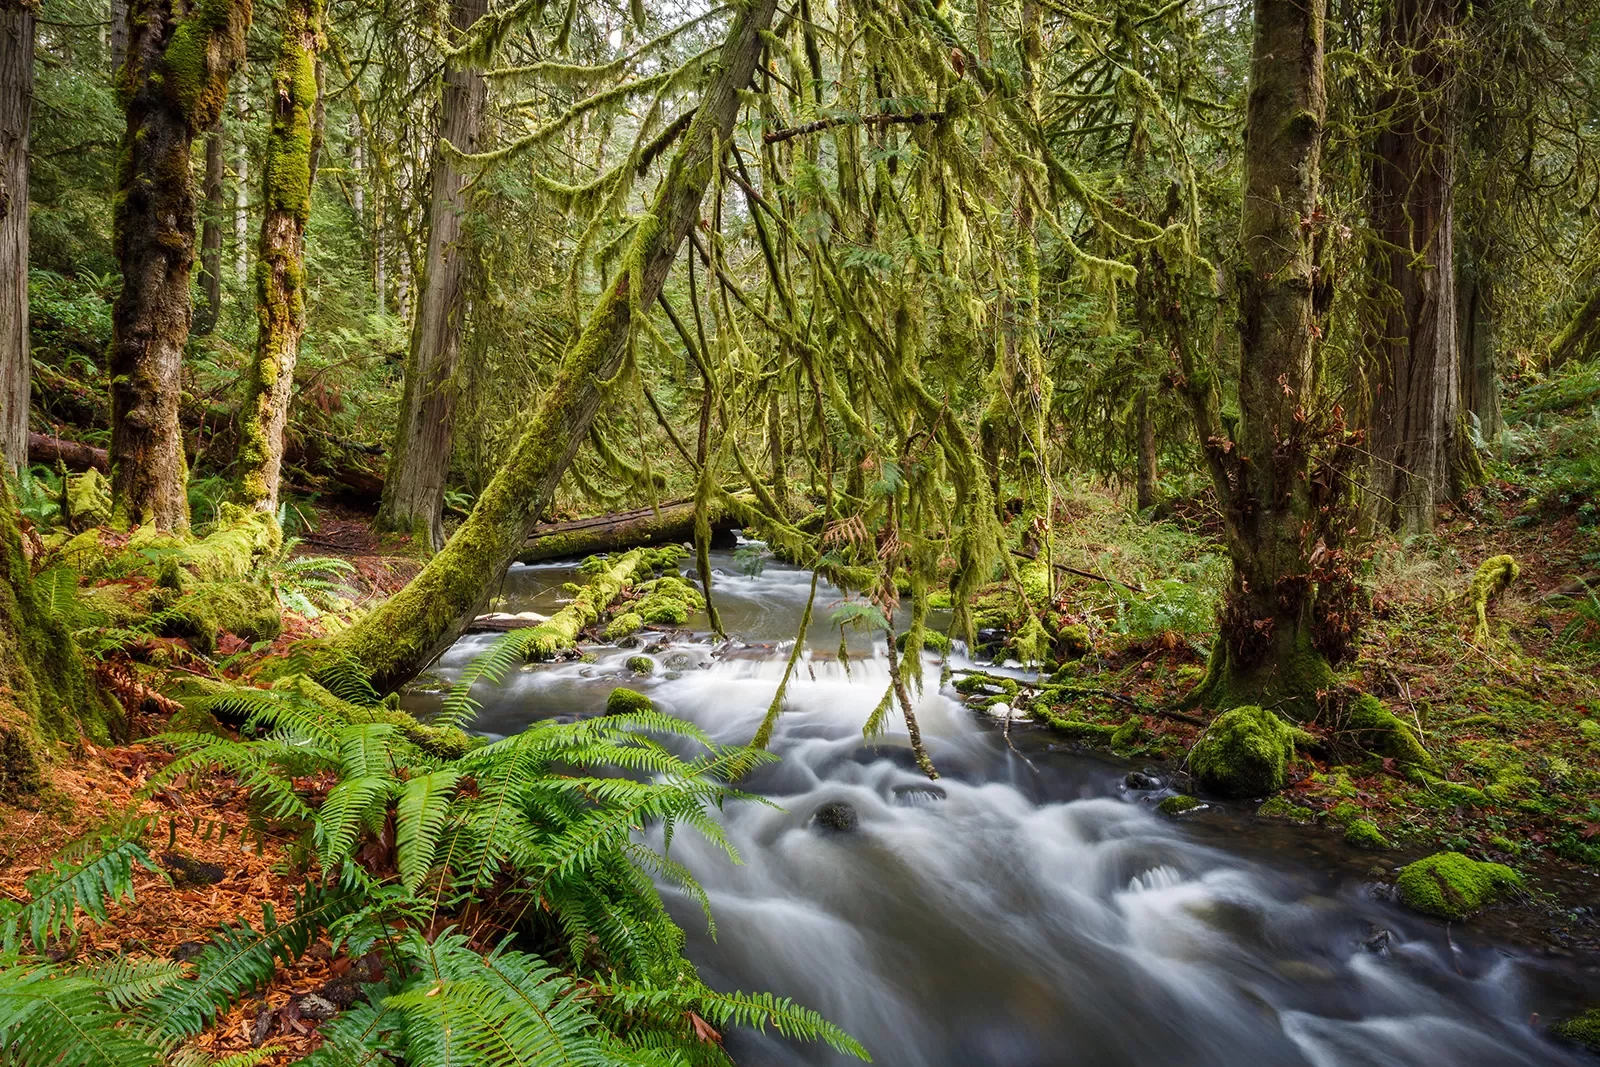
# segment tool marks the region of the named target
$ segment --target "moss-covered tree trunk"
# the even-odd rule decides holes
[[[94,689],[68,626],[66,607],[55,598],[76,595],[76,579],[69,576],[70,590],[35,578],[23,549],[17,505],[8,483],[0,478],[0,800],[11,800],[39,789],[41,741],[52,739],[74,741],[82,734],[100,742],[109,739],[113,704]]]
[[[699,217],[701,201],[729,143],[740,108],[739,94],[749,83],[763,47],[762,34],[771,26],[776,0],[752,0],[735,18],[694,118],[659,187],[649,210],[639,221],[623,265],[596,304],[510,456],[485,489],[465,523],[411,583],[340,636],[337,647],[365,664],[377,686],[392,689],[415,675],[452,642],[479,611],[547,505],[599,408],[602,383],[617,372],[627,348],[635,314],[646,314],[660,292],[679,249]]]
[[[412,534],[415,543],[436,551],[443,543],[443,494],[451,456],[457,389],[455,378],[462,332],[466,259],[463,241],[466,175],[441,143],[434,152],[426,261],[405,371],[403,392],[378,519],[379,529]],[[446,62],[438,138],[462,152],[476,151],[487,93],[483,78],[459,58]],[[458,33],[465,32],[487,12],[487,0],[451,0],[451,22]]]
[[[263,219],[256,263],[258,332],[255,353],[246,378],[237,457],[238,492],[243,503],[262,511],[276,512],[284,445],[284,435],[300,341],[304,328],[304,234],[310,211],[316,137],[313,120],[318,94],[315,66],[322,35],[322,0],[286,0],[270,96],[272,109],[263,170]]]
[[[1484,256],[1475,253],[1475,242],[1467,240],[1467,254],[1459,256],[1457,274],[1460,365],[1463,411],[1476,419],[1478,432],[1483,441],[1492,441],[1498,436],[1501,424],[1498,372],[1496,358],[1495,287],[1485,268]]]
[[[0,461],[13,473],[26,464],[31,372],[28,311],[29,207],[29,130],[32,107],[35,6],[30,0],[0,0]]]
[[[1587,360],[1600,353],[1600,286],[1596,286],[1578,306],[1566,324],[1552,342],[1549,355],[1549,369],[1554,370],[1568,362]]]
[[[1383,21],[1383,47],[1394,57],[1396,85],[1380,99],[1380,111],[1393,117],[1378,137],[1370,175],[1369,205],[1377,238],[1382,242],[1374,299],[1388,310],[1372,352],[1369,446],[1373,456],[1368,498],[1377,523],[1411,534],[1432,530],[1438,506],[1452,497],[1454,455],[1461,419],[1453,207],[1455,106],[1445,54],[1456,19],[1455,0],[1397,0]]]
[[[201,231],[200,285],[205,299],[195,315],[194,332],[201,335],[211,334],[221,314],[221,271],[223,240],[224,188],[224,149],[222,125],[220,119],[206,135],[205,169]]]
[[[1320,141],[1325,113],[1324,64],[1324,0],[1255,0],[1253,46],[1246,123],[1241,248],[1234,272],[1239,299],[1239,434],[1231,440],[1222,428],[1214,397],[1190,383],[1201,439],[1223,503],[1232,568],[1208,676],[1195,697],[1215,705],[1264,704],[1307,715],[1315,712],[1317,693],[1331,683],[1316,571],[1328,549],[1318,494],[1324,477],[1313,465],[1323,429],[1315,347],[1320,289],[1317,254]]]
[[[123,137],[114,212],[114,244],[124,282],[113,307],[113,338],[110,355],[112,423],[111,455],[113,492],[118,507],[129,521],[174,530],[188,528],[186,492],[187,470],[178,416],[182,355],[191,324],[190,284],[195,242],[195,197],[190,173],[193,139],[216,122],[226,101],[229,80],[242,60],[251,0],[134,0],[131,11],[129,52],[118,83],[126,103],[126,129]]]

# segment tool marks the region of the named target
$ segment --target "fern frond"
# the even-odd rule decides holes
[[[460,776],[455,770],[444,769],[414,778],[407,782],[396,806],[396,828],[397,862],[403,885],[409,892],[415,892],[432,866],[436,849],[445,827],[453,790]]]
[[[76,931],[76,915],[81,911],[102,924],[109,918],[108,905],[114,906],[134,899],[133,873],[137,865],[156,873],[162,873],[137,841],[125,837],[80,862],[73,862],[77,857],[70,854],[68,861],[56,860],[48,871],[32,876],[27,883],[32,899],[8,918],[3,934],[3,944],[13,950],[21,931],[26,930],[34,946],[39,949],[64,931]]]
[[[50,964],[0,958],[0,1062],[17,1067],[156,1067],[163,1055],[157,1045],[125,1026],[126,1019],[107,996],[103,987],[91,977],[69,974]]]

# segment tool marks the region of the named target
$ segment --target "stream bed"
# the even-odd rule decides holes
[[[810,639],[771,747],[783,759],[740,784],[776,804],[729,803],[722,818],[742,865],[687,832],[673,838],[672,856],[693,870],[709,895],[718,931],[713,941],[696,904],[668,896],[689,937],[689,953],[710,985],[793,996],[851,1032],[887,1067],[1095,1067],[1253,1065],[1324,1067],[1574,1065],[1597,1061],[1544,1040],[1535,1019],[1558,1017],[1600,991],[1595,960],[1558,959],[1411,915],[1369,890],[1396,856],[1352,853],[1330,834],[1225,811],[1177,821],[1154,813],[1161,792],[1129,790],[1123,777],[1139,763],[1062,748],[1048,732],[1017,724],[1009,731],[938,689],[938,663],[929,655],[917,718],[941,779],[935,784],[917,772],[897,713],[886,736],[867,744],[860,731],[889,681],[882,645],[854,639],[846,664],[827,618],[841,591],[820,585]],[[776,690],[810,586],[809,573],[770,561],[755,577],[741,573],[732,553],[713,553],[716,604],[735,643],[644,633],[641,648],[596,648],[596,661],[530,666],[486,694],[474,730],[503,737],[538,719],[600,714],[611,688],[625,684],[724,743],[748,742]],[[728,1050],[742,1067],[794,1067],[853,1062],[817,1047],[741,1031],[727,1035]],[[513,566],[502,589],[502,610],[553,612],[573,565]],[[497,635],[465,636],[436,667],[448,679]],[[623,663],[647,646],[658,670],[636,676]],[[407,705],[425,713],[431,699],[416,694]]]

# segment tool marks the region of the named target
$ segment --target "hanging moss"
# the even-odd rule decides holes
[[[1513,870],[1505,865],[1475,861],[1459,853],[1445,852],[1432,855],[1403,867],[1396,882],[1401,901],[1414,910],[1437,917],[1452,920],[1465,919],[1508,892],[1522,888],[1525,881]]]

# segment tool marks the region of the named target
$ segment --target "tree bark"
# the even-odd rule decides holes
[[[1153,420],[1149,411],[1149,390],[1141,389],[1135,399],[1134,413],[1137,433],[1137,474],[1136,507],[1140,512],[1154,506],[1156,502],[1156,486],[1158,474],[1158,454]]]
[[[397,427],[377,523],[380,529],[411,534],[414,541],[436,551],[443,543],[443,495],[452,450],[454,414],[458,391],[454,380],[461,339],[466,258],[462,244],[466,175],[442,146],[435,147],[426,259],[416,317],[413,323]],[[476,151],[486,98],[485,82],[478,73],[452,59],[445,68],[439,138],[465,153]],[[452,25],[461,34],[487,12],[487,0],[452,0]]]
[[[249,270],[248,238],[249,200],[249,157],[246,130],[249,116],[247,103],[241,91],[236,103],[236,118],[239,129],[235,157],[234,175],[235,179],[233,225],[234,247],[234,271],[236,280],[241,287],[247,283]]]
[[[1318,692],[1332,683],[1324,635],[1320,634],[1316,565],[1333,533],[1318,495],[1326,479],[1312,461],[1324,420],[1320,413],[1315,353],[1320,304],[1327,291],[1318,269],[1320,143],[1326,107],[1323,52],[1325,0],[1254,0],[1254,32],[1246,122],[1241,250],[1234,277],[1239,299],[1240,370],[1238,435],[1230,440],[1221,424],[1212,385],[1197,386],[1192,359],[1185,369],[1201,441],[1223,505],[1232,568],[1208,675],[1192,699],[1219,707],[1258,702],[1307,717],[1316,713]]]
[[[739,94],[749,83],[763,47],[762,35],[772,23],[776,0],[753,0],[737,14],[693,121],[659,186],[648,214],[640,220],[623,264],[590,314],[518,444],[482,494],[464,525],[411,583],[340,636],[335,647],[363,664],[378,687],[389,690],[412,678],[448,646],[477,615],[544,510],[601,404],[601,383],[615,375],[626,351],[634,313],[648,314],[689,231],[699,217],[701,201],[729,143],[740,108]]]
[[[534,527],[516,557],[517,562],[531,563],[564,558],[577,558],[654,544],[691,541],[694,537],[695,502],[691,500],[565,522],[541,524]],[[721,534],[738,526],[737,518],[716,500],[708,505],[708,523],[711,530]]]
[[[310,211],[317,140],[314,119],[319,94],[315,60],[321,44],[322,0],[285,0],[280,39],[271,88],[272,109],[263,169],[263,218],[257,260],[257,345],[245,383],[245,397],[241,406],[237,463],[238,491],[242,502],[257,510],[276,513],[284,446],[284,435],[300,341],[304,330],[304,234]]]
[[[29,237],[29,132],[32,108],[35,7],[23,0],[0,0],[0,458],[13,474],[26,464],[31,372],[28,289]]]
[[[1438,506],[1452,497],[1452,466],[1461,419],[1453,212],[1455,110],[1449,86],[1450,74],[1442,52],[1456,18],[1454,0],[1397,0],[1383,23],[1384,46],[1403,66],[1399,84],[1380,101],[1380,111],[1395,115],[1390,125],[1377,138],[1370,193],[1373,226],[1387,253],[1380,257],[1379,299],[1388,305],[1387,319],[1372,356],[1369,441],[1373,459],[1368,495],[1377,523],[1410,534],[1432,530]]]
[[[1485,276],[1478,262],[1463,260],[1457,272],[1460,340],[1462,407],[1477,420],[1479,437],[1486,442],[1495,440],[1501,427],[1492,282]]]
[[[1548,364],[1549,370],[1555,370],[1568,361],[1587,360],[1600,353],[1600,287],[1596,287],[1578,307],[1551,345]]]
[[[220,316],[221,304],[221,268],[223,237],[224,191],[224,150],[222,125],[219,119],[206,136],[206,166],[203,193],[204,205],[200,262],[201,286],[204,296],[204,303],[196,315],[194,329],[197,334],[206,335],[213,331]]]
[[[110,68],[114,83],[118,78],[127,55],[129,35],[128,19],[129,15],[129,6],[127,0],[111,0],[110,9],[109,42]]]
[[[186,491],[187,471],[178,417],[182,357],[191,322],[190,276],[194,259],[195,201],[190,172],[193,139],[217,122],[227,98],[228,82],[242,60],[251,0],[203,0],[199,3],[133,0],[129,56],[121,75],[128,105],[114,217],[114,244],[124,282],[113,306],[113,338],[110,357],[112,413],[112,486],[117,506],[128,521],[169,530],[187,529],[189,520]]]

